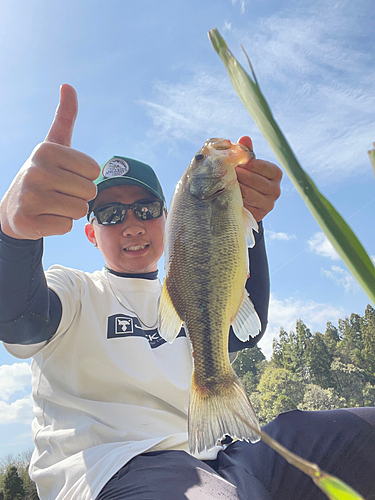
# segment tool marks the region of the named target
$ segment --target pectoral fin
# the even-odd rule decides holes
[[[179,333],[183,322],[176,311],[171,299],[166,285],[166,281],[165,280],[162,289],[159,307],[159,332],[160,336],[166,340],[167,342],[172,343],[175,339]]]
[[[258,225],[253,216],[244,206],[243,209],[243,216],[245,227],[246,242],[248,247],[251,248],[255,245],[255,240],[253,232],[254,229],[257,233],[258,231]]]
[[[249,339],[258,335],[261,329],[261,322],[252,302],[245,291],[243,301],[239,310],[232,324],[234,332],[239,339],[244,342],[249,340]]]

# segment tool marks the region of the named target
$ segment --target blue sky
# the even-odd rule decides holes
[[[77,89],[80,107],[72,145],[102,163],[115,154],[133,157],[152,165],[158,173],[169,203],[175,185],[194,154],[208,137],[226,137],[234,142],[242,135],[251,135],[258,159],[277,160],[232,89],[224,67],[208,41],[207,32],[216,26],[236,56],[246,66],[240,47],[241,42],[251,59],[261,87],[280,125],[302,164],[322,191],[349,222],[371,256],[375,257],[375,180],[367,155],[375,138],[374,122],[375,40],[374,30],[375,7],[371,0],[306,1],[224,0],[106,1],[0,0],[0,95],[1,197],[35,146],[44,139],[54,115],[61,83],[69,83]],[[334,322],[354,312],[362,315],[369,300],[322,234],[317,224],[285,175],[282,184],[282,195],[273,211],[264,221],[271,278],[271,297],[269,326],[261,345],[265,354],[270,355],[272,341],[282,325],[287,331],[293,329],[297,318],[302,318],[312,331],[324,331],[326,322]],[[0,347],[0,457],[32,448],[30,429],[31,411],[29,361],[16,360]],[[44,262],[46,268],[55,263],[90,271],[101,268],[104,260],[84,237],[84,221],[78,221],[68,236],[46,238]]]

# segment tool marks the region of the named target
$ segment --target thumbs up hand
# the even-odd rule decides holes
[[[91,157],[70,147],[76,117],[78,110],[78,104],[76,92],[70,85],[64,84],[61,88],[60,101],[53,122],[45,140],[37,146],[16,176],[0,204],[0,221],[2,231],[9,236],[19,239],[30,239],[35,240],[48,235],[60,235],[68,232],[72,229],[73,221],[85,216],[88,208],[87,203],[96,196],[96,187],[93,181],[97,178],[100,172],[100,167]]]

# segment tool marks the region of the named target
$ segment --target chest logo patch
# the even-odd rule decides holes
[[[116,332],[115,330],[116,335],[123,334],[123,333],[132,334],[134,330],[133,329],[133,318],[124,318],[116,317]]]
[[[132,317],[121,314],[116,314],[108,317],[107,328],[107,339],[111,339],[129,337],[142,337],[147,339],[151,348],[156,348],[166,343],[166,342],[160,335],[157,329],[144,330],[137,317]],[[179,333],[178,337],[187,336],[183,327]]]

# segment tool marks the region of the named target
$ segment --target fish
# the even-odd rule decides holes
[[[258,334],[261,328],[260,320],[246,291],[245,284],[249,274],[249,248],[255,245],[253,230],[258,231],[258,226],[253,216],[244,206],[235,166],[246,163],[255,156],[249,148],[226,139],[213,138],[208,140],[195,155],[176,186],[167,216],[165,246],[165,273],[158,310],[159,334],[168,342],[172,344],[183,324],[192,345],[193,369],[191,381],[188,415],[188,440],[190,453],[195,454],[210,450],[217,445],[228,435],[235,439],[257,442],[260,436],[247,425],[247,420],[258,430],[259,424],[251,404],[239,379],[231,367],[228,351],[228,339],[231,324],[237,337],[244,341]]]

